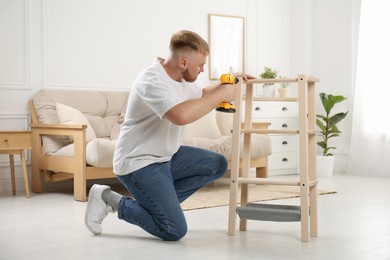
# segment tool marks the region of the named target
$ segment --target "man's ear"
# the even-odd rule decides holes
[[[179,63],[179,67],[183,69],[186,69],[187,65],[187,58],[183,57],[180,57],[178,63]]]

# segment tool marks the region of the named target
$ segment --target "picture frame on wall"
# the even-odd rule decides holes
[[[245,72],[244,64],[245,42],[244,43],[245,35],[245,17],[214,14],[209,14],[209,44],[210,48],[209,63],[209,78],[212,80],[219,79],[221,74],[228,73],[232,68],[235,73]]]

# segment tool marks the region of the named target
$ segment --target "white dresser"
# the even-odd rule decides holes
[[[267,101],[261,101],[261,98],[254,98],[252,115],[253,115],[253,122],[267,122],[271,123],[268,129],[276,129],[289,130],[298,128],[298,116],[297,102],[275,101],[271,102]],[[269,168],[269,176],[288,174],[296,174],[298,171],[298,139],[297,135],[285,134],[270,134],[272,142],[272,155],[268,158]]]

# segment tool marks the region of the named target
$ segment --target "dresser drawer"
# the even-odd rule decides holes
[[[272,102],[254,101],[252,111],[253,115],[253,118],[257,119],[270,118],[295,118],[297,115],[297,106],[295,102]]]
[[[269,129],[290,130],[294,130],[298,129],[298,124],[296,119],[268,119],[270,120],[266,121],[270,123]]]
[[[270,135],[272,146],[272,151],[276,153],[277,152],[286,152],[290,151],[294,152],[297,151],[297,138],[299,138],[295,135]]]
[[[274,153],[270,156],[269,157],[269,169],[271,170],[288,169],[297,168],[297,153],[295,152],[287,152],[283,153]]]

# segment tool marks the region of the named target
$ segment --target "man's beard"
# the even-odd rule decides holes
[[[189,73],[188,69],[186,70],[182,73],[183,79],[187,82],[193,82],[197,79],[197,75],[196,77],[191,77],[190,73]]]

